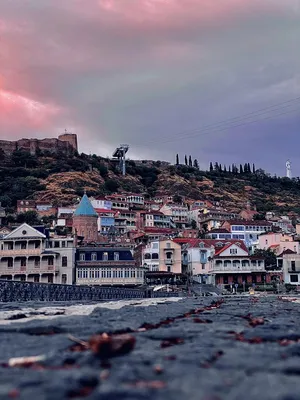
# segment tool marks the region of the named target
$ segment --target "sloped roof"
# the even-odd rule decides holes
[[[88,198],[86,194],[84,194],[79,204],[74,213],[74,216],[93,216],[97,217],[98,216],[91,203]]]
[[[289,249],[284,250],[281,254],[280,254],[276,257],[282,257],[284,255],[292,254],[296,254],[298,253]]]

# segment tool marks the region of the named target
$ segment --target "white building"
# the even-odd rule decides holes
[[[75,254],[74,239],[71,237],[48,238],[45,234],[26,224],[22,224],[0,240],[0,278],[4,279],[22,281],[50,283],[72,284],[74,280],[73,276],[75,263]]]

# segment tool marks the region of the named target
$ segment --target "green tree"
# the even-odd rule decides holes
[[[177,153],[176,158],[176,165],[179,165],[179,156]]]
[[[240,169],[239,170],[240,174],[243,174],[244,172],[242,164],[240,164]]]
[[[106,190],[112,193],[117,191],[119,187],[119,183],[115,180],[111,179],[109,179],[105,182],[105,186],[104,184]]]
[[[185,165],[188,165],[188,160],[186,154],[185,157]]]
[[[26,223],[29,225],[35,225],[40,223],[40,220],[36,211],[32,210],[21,213],[20,212],[17,216],[17,222],[20,223]]]
[[[194,161],[194,168],[199,169],[199,166],[198,161],[196,158]]]
[[[189,157],[189,166],[192,167],[193,165],[193,163],[191,155]]]
[[[181,204],[182,202],[182,197],[179,195],[177,194],[173,196],[173,199],[174,203]]]
[[[214,163],[210,162],[209,171],[212,172],[213,172],[214,168],[213,169],[213,164]]]
[[[261,257],[265,259],[265,265],[266,269],[272,270],[273,269],[277,269],[276,255],[275,254],[272,250],[268,249],[264,250],[265,249],[256,249],[254,253],[254,256]]]

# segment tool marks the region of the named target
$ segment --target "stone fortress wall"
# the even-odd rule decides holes
[[[32,139],[25,139],[25,138],[15,141],[0,140],[0,149],[2,149],[4,153],[8,155],[12,154],[15,150],[22,149],[31,153],[35,155],[38,150],[44,151],[48,151],[52,153],[56,153],[60,152],[68,154],[72,154],[78,150],[77,138],[77,134],[65,133],[58,136],[58,138]]]

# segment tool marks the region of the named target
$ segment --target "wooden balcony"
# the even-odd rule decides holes
[[[40,249],[18,249],[4,250],[0,250],[0,257],[19,257],[36,256],[40,256],[42,252],[42,249],[38,248]]]
[[[77,266],[80,267],[93,267],[97,266],[106,267],[130,267],[135,266],[135,261],[133,260],[124,261],[120,260],[118,261],[110,260],[104,261],[106,260],[97,260],[95,261],[77,261]]]
[[[143,278],[76,278],[76,285],[105,285],[110,286],[119,285],[117,286],[124,285],[141,285],[145,282]]]
[[[8,267],[4,268],[0,268],[0,275],[5,275],[32,274],[37,274],[54,273],[58,272],[59,268],[58,266],[50,266],[45,266],[36,267],[28,266],[17,266],[9,268]]]

